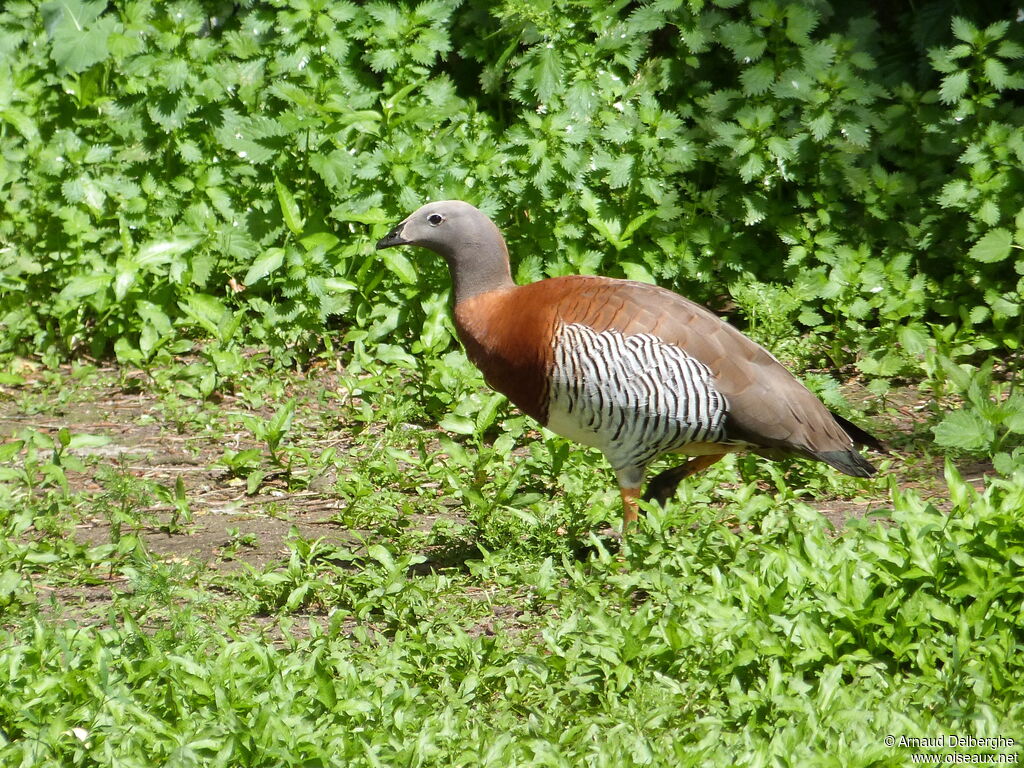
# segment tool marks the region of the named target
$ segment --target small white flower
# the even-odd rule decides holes
[[[247,157],[247,152],[243,150],[237,153],[239,158],[243,158],[243,159]]]

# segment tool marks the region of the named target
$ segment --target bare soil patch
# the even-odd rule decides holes
[[[229,413],[240,407],[233,396],[223,396],[218,405],[223,429],[201,433],[182,433],[166,418],[158,394],[110,385],[90,388],[91,400],[70,400],[40,413],[26,413],[15,391],[0,400],[0,440],[10,440],[27,428],[55,439],[61,429],[109,438],[106,444],[73,451],[90,465],[90,470],[106,464],[135,478],[173,488],[180,478],[184,485],[193,519],[178,532],[160,531],[170,519],[173,505],[155,503],[139,511],[151,522],[138,532],[149,548],[161,557],[194,559],[215,568],[232,568],[244,562],[258,568],[279,557],[285,551],[283,543],[294,527],[300,536],[348,541],[352,537],[332,520],[347,503],[329,491],[333,477],[312,478],[307,490],[289,491],[271,475],[254,495],[247,495],[245,482],[216,463],[227,446],[237,450],[260,447],[244,432],[227,426]],[[111,541],[111,522],[87,513],[75,527],[75,537],[89,547]],[[94,471],[67,473],[71,491],[103,492]],[[344,431],[324,436],[324,444],[344,445],[346,438]],[[245,541],[226,556],[225,548],[238,541]]]
[[[341,544],[354,544],[359,534],[338,522],[349,503],[335,491],[333,474],[308,479],[305,490],[292,490],[269,474],[257,493],[247,495],[245,482],[216,463],[227,447],[237,450],[259,447],[248,432],[231,425],[230,414],[250,410],[233,395],[223,395],[216,405],[218,429],[185,432],[167,412],[160,395],[147,390],[142,378],[118,378],[116,369],[98,369],[102,383],[92,386],[74,383],[75,395],[57,403],[32,401],[32,379],[19,388],[0,388],[0,441],[10,439],[26,428],[56,438],[60,429],[105,436],[110,442],[77,452],[84,458],[99,458],[90,468],[110,464],[134,477],[173,488],[180,477],[184,485],[192,514],[189,524],[170,531],[171,505],[155,503],[144,510],[150,521],[138,532],[148,548],[159,557],[192,561],[218,571],[248,566],[259,569],[286,554],[285,540],[294,533],[309,539],[324,539]],[[921,398],[909,387],[894,401],[888,437],[897,450],[891,471],[902,477],[909,467],[903,456],[913,456],[915,441],[921,440],[927,413]],[[859,517],[886,508],[885,500],[820,499],[811,503],[839,530],[850,517]],[[922,469],[920,463],[899,485],[915,488],[941,508],[949,503],[942,497],[941,462],[935,461]],[[317,425],[301,425],[302,429],[320,429],[319,433],[307,433],[321,449],[345,450],[352,440],[346,426],[322,413]],[[316,393],[335,385],[331,371],[320,368],[307,380],[297,378],[289,383],[289,394],[309,408],[327,410],[317,403]],[[99,545],[111,541],[110,521],[87,513],[75,526],[74,536],[85,546]],[[68,473],[73,491],[102,492],[95,472]],[[992,466],[974,463],[963,467],[966,478],[979,487]],[[411,522],[418,530],[430,530],[439,517],[422,514]],[[443,566],[454,554],[438,551],[438,564]],[[80,598],[89,601],[94,590],[90,586]],[[450,509],[453,519],[461,515],[459,509]]]

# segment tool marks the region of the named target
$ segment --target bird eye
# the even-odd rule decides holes
[[[428,216],[427,220],[430,225],[434,227],[439,226],[445,219],[445,217],[439,214],[435,213]]]

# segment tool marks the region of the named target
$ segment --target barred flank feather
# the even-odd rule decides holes
[[[657,456],[694,442],[719,442],[724,439],[723,423],[727,408],[726,399],[714,388],[710,369],[678,347],[668,344],[647,333],[627,335],[614,331],[597,332],[582,324],[567,324],[554,336],[548,427],[582,442],[602,449],[616,470],[645,466]]]

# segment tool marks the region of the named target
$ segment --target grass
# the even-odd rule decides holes
[[[885,736],[1024,736],[1024,521],[1024,475],[964,479],[954,465],[915,446],[916,464],[897,454],[876,482],[849,480],[820,465],[732,458],[686,486],[667,510],[652,509],[625,547],[594,533],[619,514],[612,477],[598,456],[541,433],[481,388],[472,371],[454,360],[436,403],[415,394],[440,369],[339,371],[327,365],[289,376],[262,374],[257,361],[214,401],[195,400],[178,387],[190,374],[182,369],[134,372],[90,367],[26,373],[3,389],[0,506],[0,765],[504,766],[519,765],[906,765],[912,749],[886,746]],[[908,427],[895,410],[874,414],[874,423],[892,432]],[[987,753],[1020,759],[1015,747],[922,751]]]

